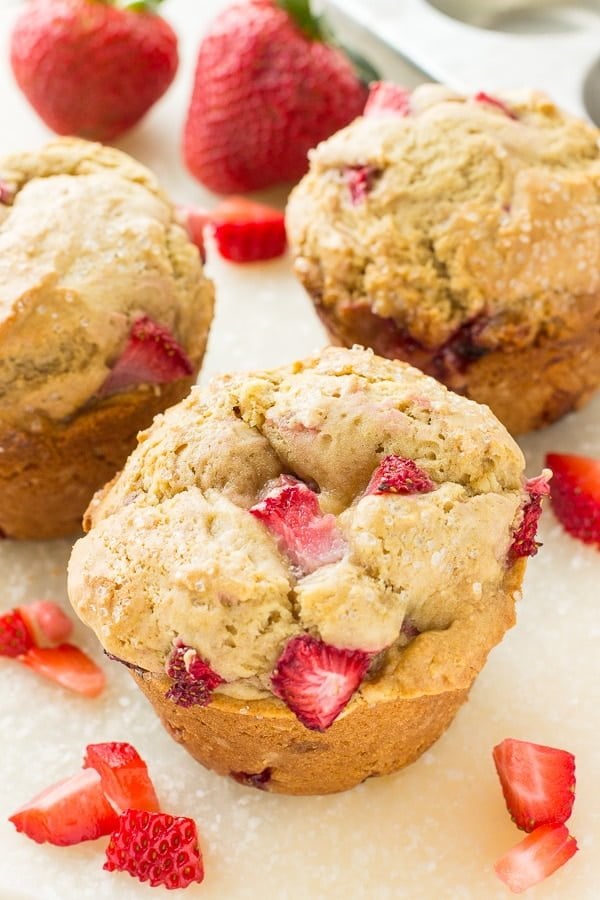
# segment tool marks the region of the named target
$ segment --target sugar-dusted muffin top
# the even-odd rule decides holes
[[[529,92],[463,97],[440,85],[422,85],[413,92],[402,111],[377,109],[377,114],[361,117],[312,151],[309,172],[292,193],[286,218],[298,275],[319,305],[333,307],[345,318],[372,312],[393,322],[406,339],[428,349],[442,347],[468,325],[480,350],[531,345],[540,336],[566,335],[582,317],[576,304],[598,303],[600,288],[600,130],[559,110],[544,93]]]
[[[0,160],[0,420],[22,427],[42,416],[56,421],[69,416],[97,395],[126,342],[133,323],[145,315],[170,333],[194,364],[202,355],[212,314],[213,287],[203,274],[198,252],[174,218],[174,209],[148,169],[118,150],[75,139],[58,139],[36,152],[16,154]]]
[[[272,675],[285,647],[305,634],[331,647],[363,653],[370,666],[368,678],[385,692],[435,692],[460,683],[472,663],[477,669],[511,622],[514,599],[500,600],[521,550],[514,545],[528,498],[522,480],[524,461],[519,448],[487,408],[458,396],[405,363],[384,360],[361,348],[328,349],[308,359],[277,370],[220,377],[160,416],[140,438],[122,473],[93,502],[89,511],[90,532],[75,545],[69,568],[69,593],[76,612],[94,630],[108,653],[151,672],[171,671],[174,648],[199,657],[222,682],[217,690],[231,695],[254,697],[272,693]]]

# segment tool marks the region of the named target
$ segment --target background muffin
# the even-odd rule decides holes
[[[57,140],[37,152],[16,154],[0,162],[0,530],[9,537],[51,537],[76,531],[93,492],[115,474],[135,444],[136,431],[148,425],[155,414],[185,396],[195,379],[204,352],[213,309],[213,287],[203,274],[199,254],[174,218],[174,209],[148,170],[118,150],[78,140]]]
[[[559,111],[543,93],[460,96],[441,86],[424,85],[386,109],[385,85],[360,118],[312,151],[310,172],[291,195],[287,213],[288,230],[295,258],[295,271],[310,294],[333,340],[343,344],[363,343],[385,357],[405,359],[476,400],[488,404],[510,430],[517,433],[545,425],[586,400],[600,383],[600,131]]]
[[[524,487],[522,453],[490,411],[456,395],[410,366],[377,358],[370,351],[333,349],[284,369],[218,378],[204,391],[196,389],[146,430],[120,476],[91,503],[87,524],[92,530],[75,545],[69,567],[69,596],[78,615],[93,628],[106,651],[127,664],[172,735],[205,765],[264,789],[293,793],[323,793],[348,788],[369,776],[393,771],[418,757],[448,726],[493,646],[512,623],[526,556],[535,552],[534,533],[545,479]]]

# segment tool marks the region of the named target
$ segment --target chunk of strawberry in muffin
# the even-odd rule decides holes
[[[373,117],[391,113],[402,116],[410,116],[411,108],[411,91],[392,82],[381,81],[371,83],[369,87],[369,93],[363,113],[363,117]]]
[[[277,540],[279,548],[299,570],[303,576],[324,565],[339,561],[347,550],[347,544],[337,525],[335,516],[321,513],[317,494],[301,481],[285,475],[279,478],[263,499],[248,511],[265,525]]]
[[[529,832],[544,824],[563,824],[571,815],[575,794],[575,758],[571,752],[525,741],[506,739],[493,749],[493,757],[509,812],[517,827]]]
[[[375,168],[368,165],[360,166],[349,166],[343,169],[343,174],[347,183],[352,205],[358,205],[365,201],[373,186],[377,176],[381,173]]]
[[[395,455],[387,455],[375,470],[365,491],[365,495],[396,494],[410,495],[429,492],[434,490],[436,486],[426,472],[416,465],[413,460]]]
[[[503,113],[508,117],[516,121],[518,118],[514,111],[503,101],[483,91],[479,91],[474,97],[476,102],[488,105],[494,107]]]
[[[167,661],[166,668],[166,673],[172,680],[172,684],[165,696],[184,708],[195,705],[204,706],[208,704],[215,688],[224,683],[224,679],[213,670],[206,661],[199,656],[196,650],[177,641]]]
[[[103,397],[113,393],[143,384],[165,384],[193,374],[193,366],[187,355],[167,327],[155,322],[148,316],[142,316],[133,322],[127,342],[119,357],[99,390],[99,396]]]
[[[523,505],[521,521],[513,536],[513,540],[509,552],[509,560],[513,561],[518,558],[536,555],[540,545],[536,540],[538,525],[542,510],[542,497],[550,495],[550,484],[551,473],[547,468],[541,475],[527,481],[525,487],[530,499]]]
[[[359,686],[369,667],[373,655],[359,650],[351,650],[333,647],[309,635],[299,635],[288,642],[272,676],[272,688],[304,726],[312,730],[325,731],[341,713]]]
[[[118,825],[118,816],[108,801],[103,790],[100,775],[94,769],[87,769],[63,780],[43,791],[9,817],[17,830],[39,843],[50,843],[62,846],[71,845],[110,834]]]

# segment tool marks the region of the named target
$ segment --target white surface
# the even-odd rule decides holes
[[[68,695],[7,660],[0,660],[3,689],[0,695],[0,900],[126,900],[177,895],[142,885],[127,876],[102,872],[105,840],[70,848],[41,847],[16,834],[5,818],[41,789],[78,769],[86,742],[129,739],[146,758],[165,810],[197,819],[207,870],[205,882],[181,896],[220,900],[501,900],[510,896],[491,871],[494,861],[521,837],[506,813],[491,760],[491,747],[507,735],[565,747],[577,755],[578,795],[570,826],[582,850],[561,872],[526,896],[536,900],[597,900],[600,850],[600,769],[598,757],[600,686],[598,595],[600,556],[565,536],[548,510],[542,520],[543,549],[530,565],[518,625],[495,651],[453,727],[420,761],[396,776],[371,781],[344,795],[319,798],[285,798],[250,790],[205,771],[168,737],[122,668],[103,659],[92,634],[78,625],[77,638],[106,668],[109,684],[105,695],[94,702]],[[304,295],[289,273],[289,258],[263,266],[235,267],[213,258],[210,267],[218,288],[218,310],[203,378],[218,370],[277,364],[305,354],[323,343],[323,333]],[[204,201],[210,198],[185,175],[179,161],[178,140],[192,73],[193,54],[206,20],[221,4],[174,0],[165,9],[183,35],[183,66],[177,84],[141,127],[119,144],[155,169],[178,200]],[[44,595],[65,599],[65,568],[70,545],[66,542],[33,544],[0,543],[1,609]],[[540,469],[543,453],[549,449],[600,455],[600,396],[586,410],[523,442],[532,474]],[[0,106],[2,113],[0,152],[34,146],[49,136],[10,83],[3,45],[13,14],[0,18]],[[386,75],[406,75],[388,54],[378,57]]]
[[[600,15],[598,9],[584,8],[577,2],[560,4],[560,9],[546,12],[547,20],[554,23],[555,31],[544,31],[540,21],[540,31],[532,27],[525,33],[489,30],[471,26],[445,15],[425,0],[330,0],[436,79],[466,92],[527,87],[545,88],[558,104],[578,115],[584,114],[583,89],[585,79],[600,54]],[[530,2],[496,2],[492,5],[484,0],[455,0],[454,7],[469,7],[481,21],[487,21],[486,8],[541,6]]]

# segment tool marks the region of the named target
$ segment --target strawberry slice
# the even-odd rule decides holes
[[[418,467],[413,460],[394,455],[387,455],[375,470],[365,491],[365,495],[396,494],[406,495],[430,492],[434,490],[436,486],[426,472]]]
[[[571,454],[551,454],[546,456],[546,464],[553,470],[551,505],[556,516],[566,530],[574,537],[586,543],[594,545],[600,550],[600,460]]]
[[[142,316],[133,322],[127,342],[120,356],[98,392],[101,397],[142,384],[165,384],[193,374],[193,366],[187,355],[166,326],[157,323],[147,316]]]
[[[47,600],[38,600],[22,606],[18,608],[29,630],[35,645],[39,647],[51,647],[56,646],[68,640],[73,632],[73,623],[57,603]]]
[[[75,646],[68,643],[64,643],[54,648],[46,648],[30,647],[19,660],[24,664],[49,680],[55,682],[72,691],[91,697],[96,697],[104,688],[106,679],[104,673],[85,653]]]
[[[578,850],[577,842],[564,825],[542,825],[530,834],[498,860],[494,867],[496,874],[514,893],[520,893],[544,880],[569,860]]]
[[[149,881],[151,886],[164,886],[168,889],[184,888],[195,882],[200,883],[204,878],[203,860],[199,846],[196,825],[192,819],[185,817],[175,817],[162,813],[135,810],[131,809],[121,815],[106,852],[106,861],[103,868],[108,871],[125,871],[142,882]]]
[[[226,259],[236,262],[248,262],[272,259],[284,254],[287,242],[284,217],[281,212],[268,206],[250,201],[242,197],[232,196],[225,200],[213,210],[210,216],[214,229],[215,238],[219,252]]]
[[[540,476],[530,479],[526,483],[525,488],[529,495],[529,499],[522,508],[522,516],[520,524],[513,536],[513,540],[509,552],[509,560],[513,561],[520,557],[530,557],[536,555],[540,545],[536,540],[537,529],[542,510],[542,497],[551,495],[549,482],[551,477],[550,469],[545,469]]]
[[[159,811],[158,799],[147,769],[146,764],[132,745],[125,742],[108,742],[88,745],[84,759],[84,768],[91,768],[97,771],[101,778],[102,788],[112,805],[122,812],[131,808],[153,812]]]
[[[13,609],[0,616],[0,655],[13,658],[19,657],[26,653],[33,645],[33,640],[27,622],[19,609]]]
[[[506,103],[495,97],[483,91],[479,91],[474,97],[475,101],[479,103],[490,105],[498,109],[508,117],[514,120],[519,119],[513,111]]]
[[[100,775],[92,769],[87,769],[46,789],[8,818],[18,830],[40,844],[47,842],[62,846],[71,845],[110,834],[118,826],[118,817],[104,795]]]
[[[369,93],[363,113],[364,118],[384,115],[391,113],[405,117],[411,114],[411,91],[393,83],[384,81],[372,82],[369,88]]]
[[[506,739],[493,749],[493,757],[509,812],[517,827],[529,832],[544,824],[563,824],[571,814],[574,801],[575,783],[575,758],[570,752],[525,741]]]
[[[303,725],[311,730],[324,731],[330,726],[343,710],[360,684],[370,664],[372,655],[362,651],[336,648],[308,635],[301,635],[291,639],[279,659],[272,677],[273,690],[285,703]]]
[[[321,513],[317,495],[303,483],[292,477],[285,475],[276,480],[273,487],[260,502],[248,511],[265,525],[277,539],[279,548],[304,575],[309,573],[326,564],[335,562],[342,558],[347,548],[345,540],[338,529],[335,516]]]
[[[0,180],[0,204],[5,205],[11,205],[17,193],[16,188],[5,181]]]
[[[185,228],[191,241],[199,250],[202,261],[206,262],[206,256],[204,236],[204,231],[211,222],[211,214],[206,210],[202,208],[189,205],[177,205],[176,209],[177,219],[181,225]]]

